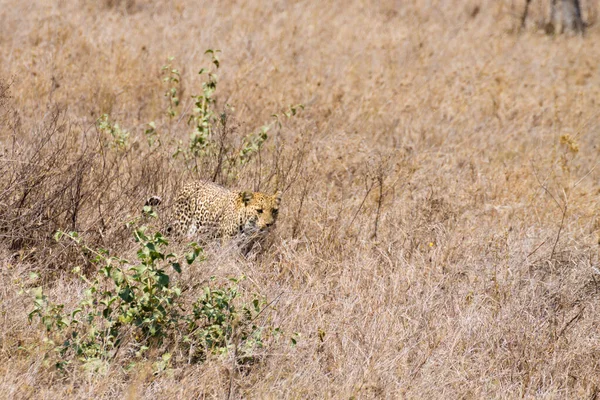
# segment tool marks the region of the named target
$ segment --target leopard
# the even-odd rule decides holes
[[[282,193],[278,191],[272,195],[260,192],[233,190],[209,181],[199,180],[185,184],[176,197],[170,214],[167,218],[167,234],[173,236],[207,240],[221,238],[222,242],[235,238],[240,239],[245,253],[257,242],[264,238],[274,225],[278,217]],[[154,196],[146,201],[146,206],[158,206],[162,201],[160,197]]]

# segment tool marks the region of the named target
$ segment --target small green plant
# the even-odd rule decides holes
[[[157,132],[156,125],[154,121],[152,121],[147,124],[149,126],[143,131],[146,136],[149,148],[150,147],[152,147],[156,142],[160,147],[160,139]]]
[[[167,114],[172,120],[178,113],[178,108],[180,104],[179,94],[180,90],[180,84],[181,76],[179,70],[173,67],[174,57],[169,57],[166,64],[161,68],[161,73],[162,79],[167,88],[166,88],[164,96],[168,99]]]
[[[259,131],[253,134],[248,135],[244,140],[243,144],[239,152],[239,156],[237,160],[239,165],[245,165],[250,160],[252,156],[260,151],[263,145],[268,138],[268,134],[267,134],[270,129],[270,125],[266,125],[261,127]]]
[[[108,114],[104,114],[97,120],[96,125],[99,131],[110,136],[112,139],[112,144],[117,150],[121,151],[126,150],[128,146],[129,136],[129,132],[121,128],[118,123],[111,122]]]
[[[188,327],[189,335],[185,337],[184,342],[195,343],[191,348],[194,352],[194,356],[203,359],[206,351],[226,352],[228,349],[234,336],[239,342],[244,344],[244,349],[263,346],[261,329],[253,323],[254,317],[260,313],[265,304],[264,299],[255,296],[251,305],[243,304],[237,307],[235,299],[238,295],[238,285],[241,279],[230,278],[230,285],[222,287],[206,286],[202,294],[193,305],[193,316]]]
[[[83,298],[73,310],[66,312],[64,305],[52,303],[40,288],[35,291],[34,307],[29,316],[30,321],[38,318],[47,331],[49,342],[54,345],[56,357],[55,365],[62,369],[76,360],[89,369],[100,370],[120,354],[125,354],[134,359],[144,357],[150,348],[158,349],[159,358],[156,363],[157,369],[164,369],[174,361],[171,355],[174,350],[187,355],[187,362],[203,361],[208,353],[224,354],[231,348],[244,349],[245,354],[251,354],[252,350],[262,346],[262,329],[253,322],[265,307],[264,299],[256,295],[250,305],[239,303],[238,296],[240,279],[230,279],[227,285],[216,286],[214,278],[191,306],[182,296],[182,290],[172,282],[169,271],[181,272],[181,261],[175,254],[166,252],[167,242],[159,232],[149,236],[143,227],[134,231],[134,237],[139,246],[136,263],[111,255],[105,250],[93,250],[84,244],[76,233],[57,232],[56,237],[57,241],[65,236],[84,248],[92,257],[92,261],[101,266],[94,280],[88,280],[76,267],[74,271],[87,285]],[[202,258],[202,249],[192,242],[190,252],[185,255],[185,263],[189,265]]]
[[[275,119],[270,123],[262,126],[258,132],[248,135],[244,140],[241,148],[239,152],[239,156],[237,160],[239,165],[243,166],[251,159],[253,155],[259,152],[268,138],[268,133],[275,124],[280,129],[282,125],[279,114],[274,114],[271,116]],[[283,112],[282,115],[289,119],[297,114],[298,109],[305,109],[303,104],[289,106],[289,109]]]
[[[235,129],[228,126],[229,112],[233,110],[232,105],[226,104],[222,112],[217,111],[215,94],[217,89],[218,79],[217,73],[221,64],[218,56],[219,50],[208,49],[205,53],[210,56],[211,68],[201,68],[198,74],[204,78],[201,94],[192,96],[194,103],[194,108],[188,119],[188,124],[193,128],[188,146],[179,145],[173,157],[182,154],[186,161],[191,161],[195,171],[200,169],[199,161],[203,163],[202,168],[208,167],[206,161],[213,158],[217,160],[215,170],[213,174],[214,180],[222,171],[229,179],[235,179],[240,169],[247,164],[259,153],[269,138],[268,133],[274,126],[281,128],[282,124],[279,114],[274,114],[272,121],[242,139],[239,144],[234,144],[225,140]],[[281,115],[290,118],[296,115],[299,109],[303,109],[304,105],[295,105],[284,111]]]
[[[204,53],[210,55],[211,59],[211,63],[214,67],[214,70],[202,68],[198,73],[200,75],[206,75],[206,80],[202,84],[202,94],[193,96],[195,107],[193,112],[188,121],[194,128],[190,138],[190,144],[189,149],[193,157],[197,157],[206,152],[212,142],[211,140],[214,127],[218,122],[214,111],[215,103],[214,94],[216,90],[218,77],[216,73],[220,65],[217,53],[220,51],[209,49]]]
[[[178,309],[174,305],[182,291],[177,287],[170,287],[170,277],[159,262],[166,261],[175,271],[180,272],[181,267],[174,254],[166,254],[160,251],[161,247],[168,244],[160,232],[148,237],[142,229],[137,229],[134,234],[136,240],[140,245],[137,264],[133,265],[127,260],[116,257],[110,257],[106,251],[96,251],[84,246],[89,253],[94,255],[94,262],[104,264],[99,270],[95,280],[90,281],[79,273],[79,269],[74,270],[88,285],[84,298],[68,316],[61,314],[64,306],[51,303],[40,290],[36,295],[34,308],[29,317],[39,316],[49,333],[56,327],[60,333],[67,328],[68,332],[65,339],[59,347],[60,356],[67,359],[74,357],[86,362],[114,357],[124,340],[133,337],[140,343],[145,343],[152,339],[160,341],[166,337],[178,320]],[[196,245],[188,259],[193,261],[201,250]],[[76,243],[82,244],[76,233],[70,233],[66,235]],[[55,239],[59,240],[63,236],[64,232],[58,232]]]

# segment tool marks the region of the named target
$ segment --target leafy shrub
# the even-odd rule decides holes
[[[174,57],[169,57],[166,64],[162,67],[161,72],[163,83],[167,86],[164,95],[168,100],[168,105],[166,113],[171,119],[177,115],[180,102],[179,95],[181,88],[181,76],[179,70],[173,67]]]
[[[232,137],[236,132],[236,125],[230,122],[230,115],[234,110],[233,105],[227,104],[219,111],[217,107],[217,100],[216,95],[218,83],[218,71],[221,65],[218,55],[219,50],[208,49],[205,53],[210,57],[210,68],[201,68],[198,73],[204,80],[202,84],[202,93],[192,96],[194,107],[187,119],[188,124],[192,129],[188,145],[184,146],[181,142],[174,153],[174,157],[182,155],[189,168],[195,172],[204,171],[211,171],[211,180],[218,181],[220,176],[226,181],[236,181],[241,169],[250,162],[258,155],[269,138],[268,133],[275,126],[281,129],[282,125],[280,114],[272,115],[273,120],[248,134],[243,137],[237,138]],[[168,86],[165,96],[170,99],[167,113],[171,118],[176,115],[175,109],[179,106],[180,81],[181,77],[178,70],[173,67],[173,59],[169,57],[168,64],[162,68],[163,80]],[[298,110],[304,108],[303,104],[289,106],[281,115],[289,119],[297,114]]]
[[[111,136],[112,141],[112,145],[118,150],[126,150],[129,144],[129,132],[121,128],[118,123],[111,122],[108,114],[104,114],[97,120],[96,125],[99,131],[106,134]]]
[[[215,286],[214,279],[206,286],[189,311],[182,296],[182,289],[172,282],[169,271],[181,272],[181,261],[176,255],[162,250],[169,244],[160,233],[149,235],[141,228],[134,231],[135,240],[139,243],[137,264],[116,256],[109,256],[106,250],[95,251],[82,244],[76,232],[67,233],[67,237],[81,245],[93,258],[94,262],[103,264],[93,281],[80,274],[87,286],[84,297],[72,311],[65,313],[65,305],[52,303],[39,287],[35,292],[34,308],[29,315],[30,321],[37,317],[45,328],[57,355],[56,366],[62,369],[74,360],[81,361],[86,367],[97,370],[121,353],[137,358],[143,357],[149,348],[159,349],[161,361],[157,365],[171,362],[171,351],[177,350],[187,356],[187,362],[203,361],[208,353],[224,354],[233,346],[243,349],[246,355],[262,345],[261,328],[252,323],[264,308],[265,303],[263,297],[255,296],[251,304],[238,303],[239,279],[230,279],[228,285]],[[190,252],[185,255],[185,262],[189,265],[201,258],[202,249],[192,242]],[[60,231],[55,237],[59,240],[66,234]]]

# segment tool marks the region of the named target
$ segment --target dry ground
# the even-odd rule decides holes
[[[141,0],[80,0],[32,1],[0,0],[1,151],[0,166],[0,397],[5,398],[302,398],[596,398],[600,389],[600,273],[598,254],[600,171],[600,132],[598,128],[600,32],[593,24],[584,38],[568,35],[549,37],[535,29],[546,5],[534,3],[530,24],[519,36],[515,31],[522,2],[506,0],[341,2]],[[267,340],[257,363],[244,370],[237,369],[230,353],[199,364],[175,363],[165,372],[154,374],[150,357],[127,371],[119,361],[96,375],[76,367],[65,376],[43,361],[49,352],[41,325],[28,322],[32,287],[42,284],[51,298],[71,306],[81,297],[84,284],[69,272],[76,264],[93,269],[80,253],[51,239],[55,229],[78,230],[89,244],[131,257],[137,248],[124,225],[153,193],[168,198],[185,179],[212,175],[208,167],[196,172],[173,154],[179,141],[186,147],[191,129],[186,120],[192,109],[191,95],[202,92],[198,70],[209,64],[204,49],[221,49],[217,107],[232,104],[237,128],[230,138],[234,144],[292,104],[303,103],[306,109],[273,130],[260,155],[233,177],[218,177],[229,186],[273,191],[277,185],[285,189],[280,218],[270,249],[250,260],[214,247],[205,262],[184,271],[181,281],[201,282],[209,276],[248,276],[243,289],[277,299],[264,322],[300,336],[295,347],[287,338]],[[170,120],[160,71],[170,55],[181,76],[179,115]],[[130,134],[124,149],[106,146],[94,122],[104,113]],[[149,147],[144,132],[154,120],[162,146]],[[587,1],[584,16],[591,20],[595,11]]]

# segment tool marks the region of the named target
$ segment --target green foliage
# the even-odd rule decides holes
[[[126,150],[128,146],[129,136],[129,132],[121,128],[118,123],[114,123],[110,121],[108,114],[104,114],[97,120],[96,125],[99,131],[105,134],[110,135],[112,144],[117,150],[122,151]]]
[[[37,288],[33,291],[34,295],[34,310],[29,315],[30,320],[35,315],[39,315],[41,323],[46,327],[47,331],[51,331],[55,327],[62,328],[68,325],[63,316],[63,305],[49,304],[47,298],[43,293],[41,288]]]
[[[215,116],[214,108],[216,102],[213,96],[217,87],[217,81],[218,77],[216,73],[220,65],[217,54],[219,50],[213,50],[209,49],[204,53],[210,55],[214,70],[202,68],[198,74],[202,76],[206,74],[206,79],[202,84],[202,94],[193,96],[195,107],[188,121],[194,128],[190,138],[190,144],[189,149],[193,157],[197,157],[205,153],[213,143],[211,142],[214,126],[219,122]]]
[[[149,147],[151,147],[158,141],[159,146],[160,144],[160,140],[157,132],[156,125],[154,121],[152,121],[147,124],[149,126],[143,131],[146,136],[148,143]]]
[[[272,128],[274,124],[281,129],[282,123],[279,114],[273,114],[274,121],[261,127],[259,131],[249,135],[245,138],[242,146],[239,152],[238,165],[244,165],[250,160],[252,156],[260,151],[268,138],[268,133]],[[281,113],[288,119],[296,115],[299,109],[305,109],[303,104],[289,106],[289,109]]]
[[[247,136],[244,141],[243,145],[239,152],[238,162],[240,165],[244,165],[251,159],[252,155],[258,153],[268,138],[267,132],[272,128],[268,125],[265,125],[256,133]]]
[[[173,67],[174,57],[169,57],[166,64],[161,68],[161,73],[162,79],[166,86],[167,87],[164,94],[168,101],[167,114],[170,118],[174,118],[177,115],[180,102],[179,96],[180,88],[180,82],[181,78],[179,70]]]
[[[189,335],[185,337],[184,342],[196,343],[197,348],[195,352],[196,357],[202,358],[205,351],[211,351],[222,352],[227,350],[230,339],[235,335],[243,345],[243,350],[256,347],[262,347],[263,343],[260,328],[252,323],[255,316],[259,314],[264,306],[264,299],[257,297],[253,298],[252,305],[244,304],[240,307],[236,305],[235,299],[238,295],[238,279],[230,278],[231,286],[223,287],[216,287],[209,286],[205,287],[203,293],[193,305],[193,316],[188,327]]]
[[[225,141],[230,129],[227,125],[228,121],[228,113],[234,109],[231,105],[226,104],[222,112],[217,112],[217,103],[215,95],[217,90],[218,78],[217,73],[221,65],[218,56],[219,50],[210,49],[205,52],[210,58],[210,68],[201,68],[198,74],[204,78],[201,94],[192,96],[194,103],[194,108],[188,119],[188,124],[193,127],[188,148],[179,146],[173,157],[182,154],[187,161],[193,161],[194,168],[199,169],[198,160],[213,158],[218,159],[216,175],[222,170],[226,170],[226,176],[234,176],[239,169],[251,161],[253,157],[259,153],[269,137],[268,133],[275,125],[281,129],[282,123],[278,114],[273,114],[274,120],[270,123],[266,124],[242,139],[240,145],[234,145],[230,142]],[[304,109],[304,105],[294,105],[282,113],[285,117],[290,118],[296,115],[299,109]]]
[[[181,259],[174,254],[165,251],[169,244],[160,233],[147,234],[143,227],[134,231],[134,237],[139,246],[135,263],[119,257],[111,256],[104,250],[95,251],[86,246],[75,232],[68,233],[58,232],[55,237],[58,241],[65,235],[88,251],[94,262],[101,265],[94,280],[90,281],[77,269],[73,270],[87,285],[83,298],[73,310],[67,313],[64,305],[52,303],[39,287],[35,292],[34,307],[29,316],[30,321],[39,318],[46,331],[57,355],[56,366],[62,368],[76,360],[81,361],[86,369],[99,370],[103,368],[121,352],[134,359],[143,357],[150,348],[159,349],[160,359],[155,363],[158,370],[165,369],[172,361],[170,351],[186,354],[188,362],[203,361],[208,353],[221,354],[236,346],[249,354],[256,348],[262,346],[262,329],[252,323],[265,307],[264,299],[256,295],[251,304],[244,304],[238,299],[240,279],[230,279],[227,285],[217,286],[213,278],[194,302],[186,302],[179,287],[172,282],[170,271],[181,273],[182,259],[188,265],[202,259],[202,249],[192,242],[190,252]]]

